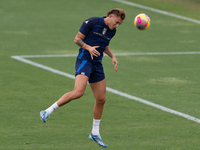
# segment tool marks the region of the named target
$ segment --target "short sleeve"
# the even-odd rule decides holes
[[[92,27],[95,20],[94,18],[90,18],[86,20],[85,20],[82,24],[79,30],[80,32],[86,36],[88,34]]]

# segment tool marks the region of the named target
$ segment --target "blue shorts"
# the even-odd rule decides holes
[[[102,63],[98,62],[91,62],[86,60],[78,59],[76,61],[76,67],[75,65],[76,72],[75,76],[79,74],[81,74],[86,75],[89,79],[89,83],[93,83],[101,81],[104,79],[105,79],[105,77]]]

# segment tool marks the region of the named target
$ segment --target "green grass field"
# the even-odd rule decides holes
[[[70,1],[60,0],[56,1],[40,0],[1,0],[0,5],[0,90],[0,112],[1,116],[0,125],[0,150],[62,150],[66,149],[73,150],[92,150],[100,149],[96,144],[88,139],[88,135],[91,131],[92,125],[94,98],[89,85],[83,97],[56,110],[45,124],[40,121],[39,116],[40,111],[47,108],[65,93],[73,89],[74,80],[11,58],[11,56],[32,55],[47,55],[78,54],[78,46],[73,43],[74,38],[84,20],[93,16],[104,16],[108,10],[115,8],[123,8],[127,14],[127,18],[117,30],[117,34],[110,43],[110,49],[115,53],[129,53],[200,52],[199,36],[200,32],[200,24],[151,11],[110,0],[82,0]],[[114,72],[110,57],[104,57],[103,62],[106,75],[107,87],[123,92],[197,118],[200,118],[200,81],[199,74],[200,54],[164,55],[135,55],[117,56],[119,64],[119,72]],[[200,124],[196,122],[177,115],[166,112],[156,108],[107,91],[107,100],[101,122],[100,131],[103,140],[110,150],[200,150]],[[196,0],[126,0],[128,1],[198,20],[200,20],[200,3]],[[25,58],[31,61],[74,75],[75,57],[43,57],[41,58]],[[151,19],[151,25],[147,31],[138,31],[133,24],[134,17],[141,12],[148,14]]]

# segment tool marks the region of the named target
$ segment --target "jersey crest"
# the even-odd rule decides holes
[[[102,32],[103,35],[105,35],[107,30],[107,28],[105,27]]]

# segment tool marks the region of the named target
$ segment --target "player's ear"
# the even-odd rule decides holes
[[[110,18],[117,17],[117,15],[115,14],[110,14],[110,16],[109,14]]]
[[[113,14],[111,14],[107,17],[112,18],[113,16]]]

